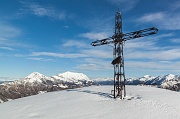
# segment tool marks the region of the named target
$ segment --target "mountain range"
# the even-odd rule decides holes
[[[149,85],[156,86],[160,88],[169,89],[175,91],[180,91],[180,75],[166,74],[168,75],[156,76],[157,77],[153,76],[145,75],[145,76],[138,78],[127,78],[126,81],[126,85]],[[93,79],[93,81],[99,84],[104,85],[113,85],[114,83],[114,79],[112,78],[96,78],[98,79]]]
[[[0,84],[0,102],[5,102],[9,100],[7,99],[15,99],[32,95],[34,95],[45,92],[49,92],[54,91],[80,87],[93,85],[93,81],[89,79],[86,75],[81,73],[67,72],[54,76],[48,77],[44,75],[37,72],[34,72],[32,73],[23,79],[19,80],[11,81],[12,82],[7,82]]]
[[[3,82],[5,83],[0,84],[0,103],[8,101],[10,99],[15,99],[38,94],[40,93],[49,92],[60,90],[76,88],[100,84],[101,85],[113,85],[114,81],[113,82],[113,78],[103,78],[89,79],[86,75],[81,73],[67,72],[59,74],[54,76],[48,77],[44,75],[37,72],[34,72],[22,79],[8,82]],[[180,75],[166,74],[168,75],[158,76],[157,77],[146,75],[145,76],[138,78],[127,78],[126,80],[126,84],[129,85],[151,85],[156,86],[160,88],[163,88],[175,91],[180,91]]]

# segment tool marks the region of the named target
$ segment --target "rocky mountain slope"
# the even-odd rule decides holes
[[[89,79],[86,75],[81,73],[67,72],[61,74],[55,75],[57,76],[48,77],[44,75],[37,72],[33,72],[35,73],[32,73],[23,79],[5,83],[0,84],[0,102],[4,102],[9,100],[7,99],[15,99],[32,95],[35,95],[44,92],[49,92],[54,91],[80,87],[87,86],[94,84],[92,80]]]

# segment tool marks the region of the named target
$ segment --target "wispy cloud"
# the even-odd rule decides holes
[[[0,23],[0,48],[6,50],[10,50],[12,51],[16,49],[17,47],[20,48],[24,47],[29,48],[31,47],[30,44],[26,44],[22,42],[24,41],[18,41],[13,39],[16,39],[23,34],[23,31],[19,28],[16,27],[12,25],[7,22],[3,22],[5,23]]]
[[[5,40],[6,38],[10,38],[15,37],[21,34],[21,30],[20,29],[6,23],[2,23],[4,24],[0,23],[0,38],[1,40]]]
[[[135,21],[142,23],[148,23],[148,24],[150,23],[155,25],[162,29],[169,30],[180,30],[180,18],[179,14],[175,12],[175,14],[173,11],[170,11],[166,12],[161,12],[149,13],[142,16],[136,19],[138,20]]]
[[[145,70],[149,69],[154,70],[152,69],[165,70],[169,70],[169,71],[173,70],[176,71],[174,70],[180,71],[179,68],[180,62],[173,62],[175,61],[171,62],[163,62],[159,61],[153,62],[154,61],[149,62],[131,61],[127,61],[126,63],[126,67],[129,68],[134,68],[143,69],[141,70],[147,69]]]
[[[163,12],[158,12],[156,13],[152,13],[146,14],[141,17],[137,19],[137,21],[142,22],[154,22],[157,21],[155,22],[160,21],[164,20],[165,16],[166,18],[166,14]]]
[[[180,59],[180,49],[172,49],[168,50],[160,50],[156,51],[158,50],[154,51],[141,51],[143,50],[139,51],[138,50],[131,52],[126,52],[126,58],[131,59],[144,59],[159,60],[175,60]]]
[[[102,70],[102,67],[101,67],[96,64],[80,64],[82,65],[78,65],[77,67],[74,67],[79,70],[91,71],[92,70]]]
[[[112,3],[113,4],[117,5],[118,6],[122,6],[122,10],[122,11],[126,11],[131,10],[136,6],[139,1],[140,0],[106,0]],[[122,5],[122,4],[123,4],[124,5]],[[120,9],[121,9],[121,8],[120,7]]]
[[[170,5],[170,9],[172,10],[176,10],[180,9],[180,1],[175,1],[177,2],[172,2]]]
[[[107,51],[103,50],[103,47],[102,50],[98,49],[94,49],[96,48],[93,49],[89,49],[80,51],[84,54],[86,54],[90,57],[94,57],[103,58],[101,59],[106,58],[112,58],[112,51]]]
[[[153,36],[149,37],[144,38],[146,37],[144,37],[139,39],[134,40],[130,40],[125,43],[125,47],[124,48],[129,51],[130,50],[140,50],[138,49],[147,50],[156,50],[165,49],[161,47],[161,48],[158,46],[157,41],[161,40],[167,38],[165,39],[173,37],[175,35],[172,33],[168,33],[166,34],[159,34],[161,35],[157,34]]]
[[[24,1],[20,1],[20,4],[21,2],[24,6],[25,7],[19,10],[23,13],[27,13],[25,14],[30,13],[40,17],[47,17],[55,19],[63,20],[70,17],[68,16],[70,15],[66,15],[68,14],[64,11],[63,10],[59,11],[55,9],[55,8],[51,6],[47,6],[41,5],[37,3]]]
[[[14,49],[9,47],[0,47],[0,49],[12,51],[16,49]]]
[[[93,40],[102,39],[109,37],[107,33],[103,32],[95,33],[97,32],[89,32],[87,33],[83,33],[79,35],[79,36],[89,39]]]
[[[77,58],[88,57],[88,55],[79,53],[69,53],[65,54],[50,52],[34,52],[30,55],[28,56],[46,56],[53,57],[66,58]]]
[[[85,58],[84,60],[84,64],[82,64],[76,67],[77,69],[82,70],[112,70],[113,69],[113,65],[110,65],[112,64],[108,61],[102,60],[104,59],[92,58]]]
[[[176,43],[180,43],[180,39],[178,38],[174,39],[171,39],[171,42]]]
[[[66,47],[70,47],[74,46],[80,48],[86,48],[90,46],[91,45],[87,45],[85,42],[76,40],[69,40],[62,45],[62,46]]]
[[[2,38],[0,38],[0,41],[4,41],[8,39]]]
[[[51,61],[56,62],[52,59],[48,59],[42,58],[26,58],[28,59],[38,61]]]

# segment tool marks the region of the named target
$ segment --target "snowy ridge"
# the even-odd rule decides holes
[[[127,78],[126,80],[126,84],[129,85],[155,85],[161,88],[169,89],[172,90],[176,91],[180,91],[180,75],[166,74],[168,75],[157,76],[157,77],[146,75],[142,77],[138,78]],[[113,85],[114,83],[113,78],[98,78],[96,79],[92,79],[96,82],[103,85]]]
[[[0,102],[4,102],[9,100],[7,99],[14,99],[38,94],[44,92],[48,92],[66,89],[73,88],[81,87],[86,86],[90,86],[94,84],[92,80],[89,79],[86,75],[81,73],[67,72],[55,76],[49,77],[48,77],[44,75],[37,72],[34,72],[32,73],[23,79],[5,83],[1,84],[0,85]]]

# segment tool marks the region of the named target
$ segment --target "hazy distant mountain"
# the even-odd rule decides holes
[[[126,80],[126,84],[129,85],[155,85],[159,87],[172,90],[177,91],[179,91],[180,89],[180,75],[166,74],[168,75],[159,76],[155,77],[153,76],[145,75],[144,77],[136,78],[127,78]],[[95,79],[92,79],[97,83],[103,85],[113,85],[114,83],[114,79],[112,78],[99,78]]]
[[[10,82],[6,82],[2,84],[0,84],[0,102],[4,102],[8,100],[9,99],[14,99],[38,94],[38,93],[55,91],[60,90],[71,88],[75,88],[85,86],[89,86],[93,84],[94,84],[92,80],[89,79],[86,75],[81,73],[67,72],[61,74],[55,75],[57,76],[48,77],[44,75],[37,72],[34,72],[32,73],[23,79]]]

